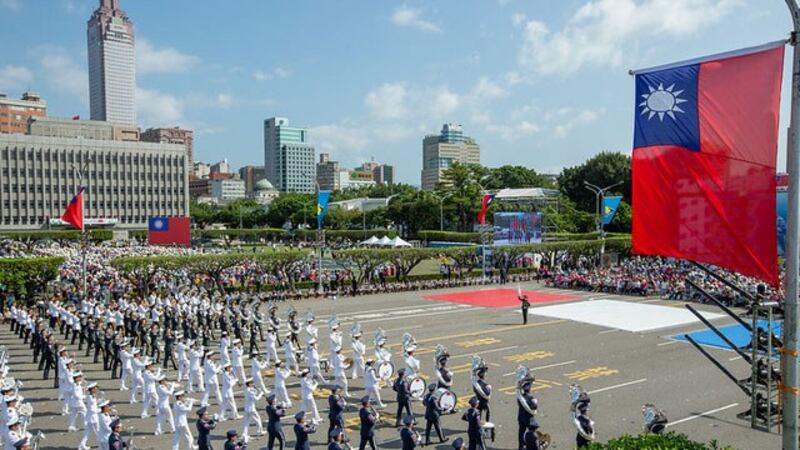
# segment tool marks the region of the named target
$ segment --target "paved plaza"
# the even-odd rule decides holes
[[[322,352],[327,350],[327,320],[334,311],[342,324],[346,353],[350,353],[350,327],[354,318],[362,325],[368,357],[372,357],[372,339],[378,326],[386,331],[395,366],[402,366],[401,335],[410,331],[419,345],[417,352],[425,379],[432,380],[434,346],[444,344],[452,355],[448,365],[455,375],[455,390],[462,410],[472,393],[470,378],[471,355],[479,354],[490,364],[487,378],[494,390],[491,401],[492,421],[497,427],[496,441],[488,444],[490,449],[517,449],[515,369],[521,364],[532,368],[537,380],[533,393],[539,401],[540,430],[552,436],[552,448],[573,449],[576,435],[569,413],[569,384],[579,383],[591,394],[591,410],[600,442],[626,433],[637,434],[642,428],[641,404],[653,402],[670,418],[669,428],[701,441],[715,440],[740,449],[779,448],[780,435],[754,431],[746,423],[736,418],[736,414],[748,408],[749,399],[688,344],[667,338],[676,334],[704,328],[699,322],[682,322],[683,303],[655,298],[631,297],[550,289],[535,283],[523,283],[521,289],[540,293],[545,300],[532,305],[528,324],[523,326],[518,308],[494,306],[482,300],[481,306],[449,300],[441,295],[463,293],[474,298],[477,287],[323,300],[305,300],[291,303],[302,315],[309,307],[316,313]],[[11,373],[25,383],[20,393],[34,405],[35,414],[30,431],[41,429],[45,434],[44,449],[76,449],[83,432],[67,433],[67,417],[61,416],[52,379],[44,382],[32,361],[32,351],[4,326],[0,334],[0,344],[9,347]],[[134,429],[136,446],[141,449],[170,449],[172,435],[153,436],[154,418],[140,419],[141,404],[128,404],[129,393],[118,391],[118,381],[80,352],[78,357],[87,380],[98,382],[106,398],[110,399],[123,419],[123,429]],[[388,405],[376,438],[379,448],[400,448],[399,433],[393,426],[395,410],[394,391],[385,386],[380,393]],[[352,445],[358,448],[358,398],[363,395],[363,378],[350,383],[351,400],[345,416]],[[746,378],[749,366],[730,351],[709,347],[709,351],[741,378]],[[459,413],[442,417],[443,429],[449,438],[466,437],[466,425]],[[221,449],[224,432],[233,428],[241,431],[241,421],[226,421],[216,428],[214,446]],[[289,449],[295,440],[291,428],[299,401],[283,421]],[[579,314],[604,305],[614,308],[613,318],[592,320],[602,314]],[[266,436],[259,437],[251,427],[250,450],[266,448]],[[313,437],[313,448],[324,448],[327,420]],[[328,390],[320,390],[317,402],[322,416],[326,418]],[[658,312],[674,310],[668,325],[659,327]],[[412,405],[424,432],[423,406],[418,401]],[[717,326],[733,323],[727,316],[708,315]],[[288,389],[295,399],[299,393],[299,380],[294,377]],[[285,319],[290,303],[281,303],[278,317]],[[257,404],[263,420],[266,403],[263,399]],[[645,327],[630,327],[625,321],[647,323]],[[702,311],[721,313],[713,308],[697,305]],[[434,445],[438,449],[451,449],[450,443]],[[244,404],[240,392],[236,400],[241,411]],[[175,372],[170,369],[168,378],[175,379]],[[625,320],[626,310],[634,314]],[[571,320],[569,310],[577,311]],[[547,315],[536,315],[539,308]],[[663,306],[648,310],[645,306]]]

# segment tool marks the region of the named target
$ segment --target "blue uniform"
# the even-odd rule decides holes
[[[442,412],[433,394],[428,392],[423,399],[423,403],[425,407],[425,417],[426,421],[425,438],[425,445],[430,444],[430,438],[431,428],[434,428],[441,442],[445,440],[440,426],[439,419]]]
[[[413,417],[413,413],[411,411],[410,400],[411,398],[409,390],[409,386],[405,379],[399,376],[398,376],[393,385],[393,389],[396,393],[397,406],[396,421],[396,426],[400,425],[402,417],[402,412],[405,408],[407,414]]]
[[[309,439],[309,435],[317,431],[303,424],[298,423],[294,425],[294,432],[296,437],[295,450],[311,450]]]
[[[538,439],[534,430],[527,430],[524,434],[524,446],[525,444],[524,450],[539,450],[539,446]]]
[[[329,411],[328,415],[330,423],[328,432],[329,436],[332,430],[337,427],[344,429],[344,420],[343,415],[344,409],[342,399],[339,395],[333,394],[328,397]]]
[[[471,408],[467,410],[462,419],[468,422],[468,428],[467,430],[469,443],[468,450],[484,450],[480,420],[480,412],[475,408]]]
[[[377,418],[372,414],[371,410],[363,406],[359,411],[359,416],[361,425],[360,432],[360,438],[359,450],[364,450],[368,443],[372,449],[375,450],[376,448],[374,441],[374,428]]]
[[[213,421],[209,421],[207,422],[200,419],[196,422],[196,426],[198,433],[198,442],[199,450],[212,450],[210,432],[216,427],[216,423]]]
[[[531,411],[535,411],[537,408],[537,403],[533,396],[528,393],[523,393],[521,397],[517,396],[518,410],[517,418],[518,422],[518,436],[519,450],[523,450],[525,447],[524,436],[528,425],[533,415],[524,407],[522,402],[524,401],[527,406]]]
[[[268,434],[268,440],[267,449],[272,450],[274,446],[275,440],[278,440],[279,450],[283,450],[285,445],[285,436],[282,430],[281,423],[281,419],[285,414],[285,410],[268,404],[266,411],[268,418],[267,430]]]
[[[416,435],[413,430],[407,427],[402,428],[400,433],[402,444],[402,450],[411,450],[415,449],[417,445],[416,442]]]

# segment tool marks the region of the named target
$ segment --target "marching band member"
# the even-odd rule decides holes
[[[198,432],[198,450],[212,450],[210,433],[216,426],[216,421],[208,416],[207,409],[206,407],[202,407],[197,411],[198,419],[195,425]]]
[[[222,404],[222,396],[220,390],[218,374],[221,372],[221,368],[217,364],[214,359],[215,354],[213,351],[209,351],[206,356],[204,364],[204,375],[205,387],[204,394],[201,401],[201,406],[208,406],[209,397],[213,390],[213,392],[220,408]]]
[[[393,384],[393,389],[396,393],[397,409],[395,427],[400,427],[403,409],[405,409],[408,417],[414,418],[410,405],[411,395],[409,391],[409,385],[406,377],[404,368],[400,368],[397,373],[397,376]]]
[[[120,390],[123,391],[129,390],[126,384],[127,380],[132,377],[133,373],[131,359],[132,361],[132,353],[129,351],[127,342],[123,340],[120,345],[120,359],[122,370],[120,378]]]
[[[349,398],[350,396],[348,389],[348,384],[346,370],[344,363],[345,358],[341,353],[342,349],[339,347],[334,350],[330,357],[332,362],[334,371],[334,382],[342,388],[344,392],[344,396]]]
[[[450,356],[445,347],[438,343],[435,350],[435,359],[438,366],[435,373],[437,380],[437,388],[442,388],[452,390],[453,374],[447,367],[447,363]]]
[[[62,347],[58,352],[57,369],[56,377],[57,382],[56,386],[58,389],[58,400],[63,400],[62,415],[65,415],[69,413],[69,395],[70,383],[72,379],[71,374],[72,373],[73,361],[68,356],[67,349]]]
[[[313,394],[319,384],[311,377],[308,369],[304,369],[301,373],[301,411],[313,413],[312,422],[315,425],[321,422],[322,420],[319,414]]]
[[[531,417],[526,427],[526,430],[523,437],[523,441],[524,447],[521,448],[524,450],[540,450],[539,439],[535,431],[540,427],[538,423],[534,417]]]
[[[532,381],[525,380],[522,384],[521,389],[522,392],[518,392],[517,398],[518,412],[517,416],[518,424],[518,438],[519,450],[525,450],[527,445],[525,436],[530,424],[536,413],[538,406],[538,402],[531,394]]]
[[[403,427],[400,432],[400,434],[402,445],[402,450],[412,450],[416,448],[419,443],[419,437],[418,433],[414,429],[414,418],[410,415],[406,415],[403,419]]]
[[[374,366],[374,360],[367,360],[365,366],[366,366],[365,375],[365,382],[364,384],[366,393],[377,402],[379,408],[386,408],[386,405],[382,401],[380,395],[378,375]]]
[[[233,347],[231,351],[231,363],[233,367],[233,371],[237,379],[244,380],[246,377],[244,369],[243,356],[243,351],[241,342],[238,338],[233,341]]]
[[[346,407],[346,402],[342,396],[338,394],[339,387],[335,384],[330,387],[331,393],[328,398],[329,411],[328,415],[330,423],[328,432],[329,434],[336,428],[344,428],[344,421],[343,414]]]
[[[145,368],[145,364],[142,358],[140,349],[135,349],[132,353],[133,358],[131,362],[132,374],[132,381],[130,403],[137,403],[137,392],[142,391],[142,401],[144,401],[144,384],[143,371]]]
[[[271,326],[270,327],[267,332],[266,345],[265,351],[266,363],[269,364],[274,360],[276,362],[279,360],[276,346],[277,342],[277,329]]]
[[[155,429],[155,436],[162,434],[162,425],[165,419],[166,420],[171,432],[174,433],[175,429],[174,419],[170,403],[172,397],[175,391],[175,384],[169,383],[169,385],[166,378],[163,374],[158,377],[157,396],[157,415]]]
[[[180,335],[178,342],[176,345],[177,362],[178,368],[177,381],[180,382],[188,379],[189,373],[189,350],[191,341],[188,341],[185,335]]]
[[[337,348],[342,348],[342,334],[339,330],[340,324],[334,313],[329,320],[329,353],[333,354]]]
[[[458,437],[453,441],[452,446],[454,450],[467,450],[467,446],[464,443],[464,439],[460,437]]]
[[[97,394],[98,392],[97,383],[90,383],[87,387],[88,394],[85,402],[86,410],[86,414],[84,418],[84,433],[79,445],[79,450],[89,449],[88,442],[90,434],[94,434],[97,440],[99,433],[99,410],[97,400]]]
[[[578,403],[577,408],[577,413],[574,418],[573,422],[577,429],[576,442],[577,448],[584,448],[589,446],[595,439],[595,432],[594,423],[588,416],[589,403],[584,401]]]
[[[154,372],[153,369],[154,365],[154,361],[148,357],[145,363],[144,382],[144,396],[143,407],[141,415],[141,418],[149,417],[149,409],[152,407],[157,409],[158,401],[157,386],[158,382],[157,380],[160,375],[160,369]]]
[[[229,349],[231,344],[231,341],[228,335],[227,331],[222,331],[220,340],[219,344],[220,350],[220,364],[224,365],[229,363],[230,361]]]
[[[318,379],[323,383],[328,383],[322,375],[320,364],[320,357],[316,345],[316,339],[311,339],[308,343],[306,354],[306,358],[310,372],[311,378]]]
[[[437,384],[431,382],[428,386],[428,392],[423,399],[423,404],[425,407],[425,417],[426,421],[425,436],[425,446],[430,445],[430,438],[431,428],[434,428],[439,438],[440,443],[445,443],[448,439],[443,434],[440,425],[440,417],[442,413],[442,409],[439,406],[433,394],[437,388]]]
[[[344,445],[344,432],[342,428],[337,426],[329,432],[330,441],[328,445],[328,450],[344,450],[343,443]]]
[[[120,433],[121,433],[122,429],[121,419],[118,417],[111,422],[110,427],[113,432],[109,435],[108,442],[108,446],[109,450],[120,450],[128,447],[128,444],[122,440]]]
[[[85,421],[86,419],[86,407],[84,403],[85,395],[82,384],[82,372],[76,372],[72,374],[72,379],[70,397],[70,407],[68,431],[71,432],[78,431],[75,425],[79,413]]]
[[[272,393],[267,399],[267,406],[266,410],[268,418],[267,430],[268,434],[268,439],[267,450],[273,450],[274,444],[277,439],[278,443],[278,450],[284,450],[285,442],[285,436],[282,430],[281,423],[281,419],[285,414],[285,409],[279,405],[276,404],[276,395]]]
[[[406,367],[406,376],[411,380],[417,377],[417,374],[420,370],[420,361],[413,355],[417,347],[414,338],[408,333],[404,333],[402,340],[402,345],[406,355],[405,361]]]
[[[112,409],[110,402],[107,400],[103,400],[98,405],[100,412],[98,415],[99,423],[98,431],[96,438],[100,450],[108,450],[109,437],[113,431],[110,425],[113,421],[115,417],[111,415]]]
[[[292,408],[292,403],[287,390],[286,381],[291,374],[290,370],[284,367],[282,361],[277,361],[274,371],[274,391],[278,402],[282,408]],[[288,338],[286,342],[290,342]]]
[[[384,363],[391,363],[391,353],[385,348],[386,340],[386,336],[384,331],[380,327],[376,332],[375,342],[375,346],[376,367],[378,367]]]
[[[172,450],[179,450],[181,440],[185,441],[188,449],[194,448],[192,433],[188,425],[187,415],[192,409],[195,400],[191,398],[184,399],[185,392],[181,390],[174,393],[175,399],[175,431],[172,442]]]
[[[369,405],[371,396],[367,395],[361,398],[361,402],[362,406],[359,410],[360,428],[360,437],[359,450],[365,450],[367,443],[372,450],[376,450],[376,446],[374,440],[374,428],[378,421],[378,413],[373,410]]]
[[[318,337],[318,328],[314,324],[315,317],[312,311],[309,309],[306,314],[306,324],[304,328],[305,334],[305,343],[307,347],[312,340],[316,341]]]
[[[2,437],[1,442],[6,443],[13,442],[11,437],[9,435],[11,430],[10,428],[12,423],[18,422],[19,417],[16,409],[17,397],[13,395],[9,396],[5,396],[4,400],[7,405],[2,411],[3,421],[2,428],[0,428],[0,437]]]
[[[262,421],[256,407],[257,401],[263,397],[264,393],[255,387],[252,379],[245,380],[244,399],[244,411],[245,413],[243,425],[243,429],[241,435],[245,442],[249,442],[249,424],[254,421],[257,426],[257,432],[259,436],[264,436],[264,431]]]
[[[310,425],[305,424],[305,418],[306,412],[301,410],[294,416],[297,423],[294,425],[293,429],[296,437],[295,450],[310,450],[309,435],[316,432],[316,428],[313,423]]]
[[[280,340],[277,337],[280,329],[281,319],[277,315],[278,309],[276,304],[271,303],[268,308],[268,319],[270,327],[275,329],[277,344],[279,347],[281,344]],[[261,331],[261,327],[259,323],[259,331]],[[262,341],[263,339],[263,335],[261,335]]]
[[[190,393],[195,392],[195,385],[198,391],[204,388],[204,384],[201,369],[201,361],[203,357],[203,347],[198,342],[194,342],[194,345],[189,350],[189,366],[188,389]]]
[[[25,438],[26,438],[20,429],[20,425],[18,417],[13,417],[9,423],[8,421],[7,429],[6,442],[5,440],[4,450],[15,450],[15,443]]]
[[[299,347],[300,344],[299,339],[299,334],[301,330],[300,325],[297,320],[297,313],[295,309],[291,307],[288,313],[287,324],[289,331],[287,338],[293,341],[295,347]]]
[[[263,372],[268,366],[268,362],[262,362],[259,353],[255,352],[251,354],[251,378],[255,386],[264,396],[268,395],[270,391],[266,386],[263,379]]]
[[[492,389],[491,385],[486,382],[485,377],[488,367],[480,357],[475,356],[473,359],[473,390],[478,401],[478,405],[477,408],[481,415],[485,412],[485,422],[491,422],[491,413],[489,403],[491,397]],[[491,438],[494,442],[495,435],[495,431],[493,427],[491,430]],[[477,368],[475,366],[475,357],[481,361]]]
[[[485,450],[482,434],[481,414],[478,409],[479,401],[478,397],[471,397],[469,400],[469,408],[461,418],[469,424],[467,429],[469,444],[468,448],[471,450]]]
[[[225,421],[227,416],[226,415],[229,410],[232,414],[232,418],[236,419],[240,419],[243,417],[239,414],[234,395],[234,388],[238,383],[236,375],[232,369],[232,365],[229,363],[223,367],[222,380],[223,378],[222,399],[222,404],[220,410],[220,421]]]
[[[291,370],[293,367],[296,373],[300,374],[300,367],[297,358],[297,351],[295,345],[296,339],[293,338],[294,335],[290,332],[286,337],[284,341],[284,355],[286,363],[286,367]]]
[[[236,430],[229,430],[226,434],[226,440],[224,446],[224,450],[246,450],[246,446],[239,445],[238,436]]]
[[[354,323],[351,332],[351,345],[353,352],[353,357],[352,378],[353,380],[357,379],[359,372],[363,374],[365,369],[365,359],[366,345],[359,339],[362,335],[360,326],[358,323]]]

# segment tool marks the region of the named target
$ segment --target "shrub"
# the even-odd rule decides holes
[[[352,240],[365,240],[369,238],[373,235],[377,237],[387,236],[390,238],[394,238],[397,234],[396,230],[380,229],[352,230],[329,229],[325,229],[325,234],[326,238],[346,238]],[[315,239],[317,231],[316,229],[311,229],[309,230],[297,230],[296,235],[299,239],[307,238],[310,239]]]
[[[418,238],[422,240],[429,241],[457,242],[474,243],[481,243],[480,233],[474,232],[457,232],[449,231],[427,230],[422,230],[417,233]]]
[[[0,283],[5,291],[14,294],[18,300],[32,301],[34,295],[43,291],[46,285],[57,277],[59,267],[65,259],[61,257],[48,257],[46,258],[18,258],[0,259]]]
[[[594,443],[587,447],[590,450],[732,450],[733,448],[728,446],[720,447],[716,441],[712,441],[706,444],[690,440],[686,435],[673,432],[669,432],[665,434],[644,434],[637,436],[624,435],[618,438],[610,439],[606,444]]]

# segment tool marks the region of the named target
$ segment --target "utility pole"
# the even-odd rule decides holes
[[[793,29],[789,43],[793,47],[792,58],[792,75],[791,114],[786,166],[789,178],[788,201],[788,226],[785,250],[786,259],[785,314],[783,330],[783,348],[781,361],[784,386],[781,391],[783,450],[798,450],[798,397],[800,393],[798,371],[798,278],[800,251],[800,229],[798,228],[800,216],[800,138],[798,131],[800,115],[800,54],[798,54],[798,33],[800,33],[800,10],[796,0],[785,0],[791,14]]]
[[[601,241],[601,245],[599,255],[599,265],[602,266],[605,246],[605,237],[603,220],[602,205],[604,198],[606,192],[623,184],[623,180],[614,184],[602,188],[586,181],[584,181],[584,187],[594,193],[596,198],[596,230]]]

